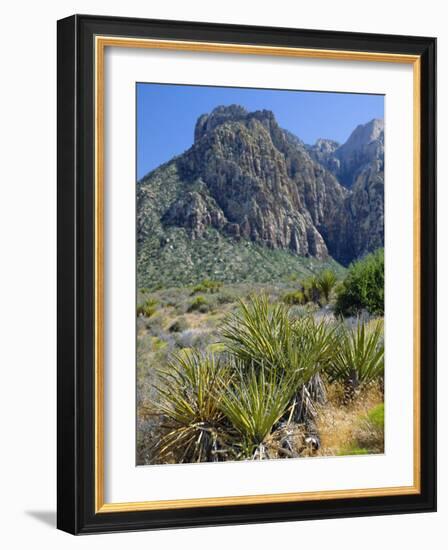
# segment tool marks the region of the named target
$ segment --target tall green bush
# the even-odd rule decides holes
[[[384,249],[378,249],[377,251],[368,255],[361,260],[354,262],[349,268],[348,273],[341,286],[338,293],[335,311],[337,315],[350,316],[358,315],[361,311],[366,310],[371,314],[376,315],[384,315]]]

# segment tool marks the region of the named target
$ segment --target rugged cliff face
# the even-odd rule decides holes
[[[183,154],[149,174],[138,183],[137,216],[138,262],[146,262],[150,246],[165,246],[171,228],[183,228],[192,241],[210,238],[210,230],[234,242],[248,241],[269,249],[287,250],[296,255],[324,259],[330,256],[345,264],[357,257],[383,244],[384,148],[383,122],[375,120],[356,129],[344,145],[328,140],[320,140],[313,146],[307,146],[293,134],[280,128],[272,112],[263,110],[249,113],[239,105],[220,106],[197,120],[194,145]]]
[[[369,122],[356,128],[345,143],[341,145],[334,141],[319,139],[314,146],[307,146],[307,150],[312,158],[327,168],[350,193],[346,198],[342,214],[336,221],[338,228],[333,234],[325,234],[326,241],[332,251],[332,255],[344,264],[384,245],[384,120],[374,119]]]

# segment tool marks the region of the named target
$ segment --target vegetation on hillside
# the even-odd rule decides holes
[[[155,290],[159,288],[180,287],[200,284],[204,279],[217,282],[230,284],[247,282],[264,283],[283,280],[293,277],[304,279],[316,275],[327,269],[342,277],[346,270],[331,258],[325,261],[299,256],[287,250],[268,248],[259,244],[244,240],[237,241],[221,234],[213,229],[208,229],[202,238],[192,240],[186,229],[175,227],[165,228],[163,233],[159,234],[156,226],[153,233],[143,244],[139,245],[137,267],[137,278],[140,286]]]

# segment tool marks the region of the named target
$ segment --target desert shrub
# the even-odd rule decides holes
[[[167,342],[163,339],[159,337],[152,337],[151,342],[151,351],[156,352],[164,350],[167,346]]]
[[[188,307],[187,311],[192,312],[197,311],[201,313],[205,313],[207,312],[211,309],[210,304],[204,296],[199,295],[194,298]]]
[[[193,287],[191,294],[204,293],[217,293],[224,283],[208,279],[204,279],[203,281]]]
[[[335,311],[338,314],[345,316],[351,316],[359,314],[363,309],[374,315],[384,315],[384,250],[380,249],[373,253],[368,255],[364,258],[351,264],[347,275],[343,282],[342,286],[338,292]]]
[[[221,305],[233,303],[237,300],[237,297],[232,294],[228,292],[222,292],[217,295],[216,300],[217,304]]]
[[[163,325],[164,317],[158,310],[149,317],[143,316],[137,321],[143,321],[145,328],[149,331],[151,335],[158,336],[164,332]]]
[[[137,316],[151,317],[155,312],[157,308],[158,302],[157,300],[151,298],[147,300],[143,303],[137,306]]]
[[[159,372],[159,382],[157,386],[157,395],[153,404],[154,410],[163,418],[162,423],[165,433],[155,445],[154,453],[158,461],[193,462],[218,460],[220,452],[228,448],[228,429],[225,423],[225,416],[221,408],[223,390],[228,386],[230,378],[229,368],[213,354],[201,354],[194,351],[174,355],[166,370]]]
[[[180,333],[188,329],[189,328],[189,324],[187,320],[183,317],[181,317],[177,319],[170,325],[168,331],[176,333]]]
[[[204,330],[200,328],[191,328],[175,335],[176,339],[177,346],[182,349],[183,348],[197,348],[204,349],[211,343],[215,340],[214,335],[210,331]]]
[[[351,329],[342,324],[339,328],[337,333],[338,343],[331,361],[331,365],[326,369],[330,381],[339,381],[345,385],[347,399],[351,399],[356,391],[362,387],[382,377],[384,373],[384,354],[383,323],[380,319],[367,325],[359,321],[356,329]]]
[[[299,290],[295,290],[284,294],[282,297],[283,302],[288,305],[301,305],[305,303],[305,297],[303,292]]]
[[[384,452],[384,403],[381,403],[370,410],[361,420],[358,432],[357,432],[356,437],[357,441],[360,446],[367,447],[375,452]]]
[[[337,282],[337,278],[335,274],[332,270],[326,269],[317,277],[317,286],[320,294],[325,298],[326,302],[328,302],[331,294]]]
[[[374,428],[380,430],[384,430],[384,403],[381,403],[369,411],[367,415],[367,419]]]
[[[368,413],[363,415],[358,418],[357,426],[353,433],[353,438],[350,444],[340,454],[367,454],[380,453],[384,452],[384,402],[380,404],[372,408]]]

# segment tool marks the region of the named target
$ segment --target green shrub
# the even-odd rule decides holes
[[[294,291],[292,291],[284,294],[282,298],[283,302],[288,305],[302,305],[306,302],[305,297],[302,291],[298,290]]]
[[[227,292],[221,292],[223,293],[219,293],[216,299],[218,304],[221,305],[233,303],[238,299],[236,296],[231,293]]]
[[[157,352],[163,350],[167,347],[167,342],[158,337],[154,337],[151,339],[152,351]]]
[[[209,311],[210,309],[210,305],[208,301],[207,301],[205,297],[200,295],[200,296],[195,297],[190,304],[187,311],[190,312],[198,311],[201,313],[205,313]]]
[[[148,299],[137,307],[137,316],[151,317],[155,312],[157,308],[158,302],[157,300],[153,299]]]
[[[378,430],[384,430],[384,403],[381,403],[369,411],[367,415],[367,419],[374,428]]]
[[[337,315],[350,316],[359,314],[363,309],[374,315],[384,315],[384,249],[379,249],[374,253],[370,254],[363,259],[355,262],[349,267],[348,273],[338,293],[335,311]]]
[[[221,288],[223,283],[219,281],[209,280],[211,279],[206,279],[193,287],[191,294],[193,295],[199,293],[216,293]]]
[[[375,454],[384,452],[384,403],[380,403],[374,407],[366,414],[360,416],[358,420],[358,425],[352,435],[352,441],[344,450],[341,454]]]

